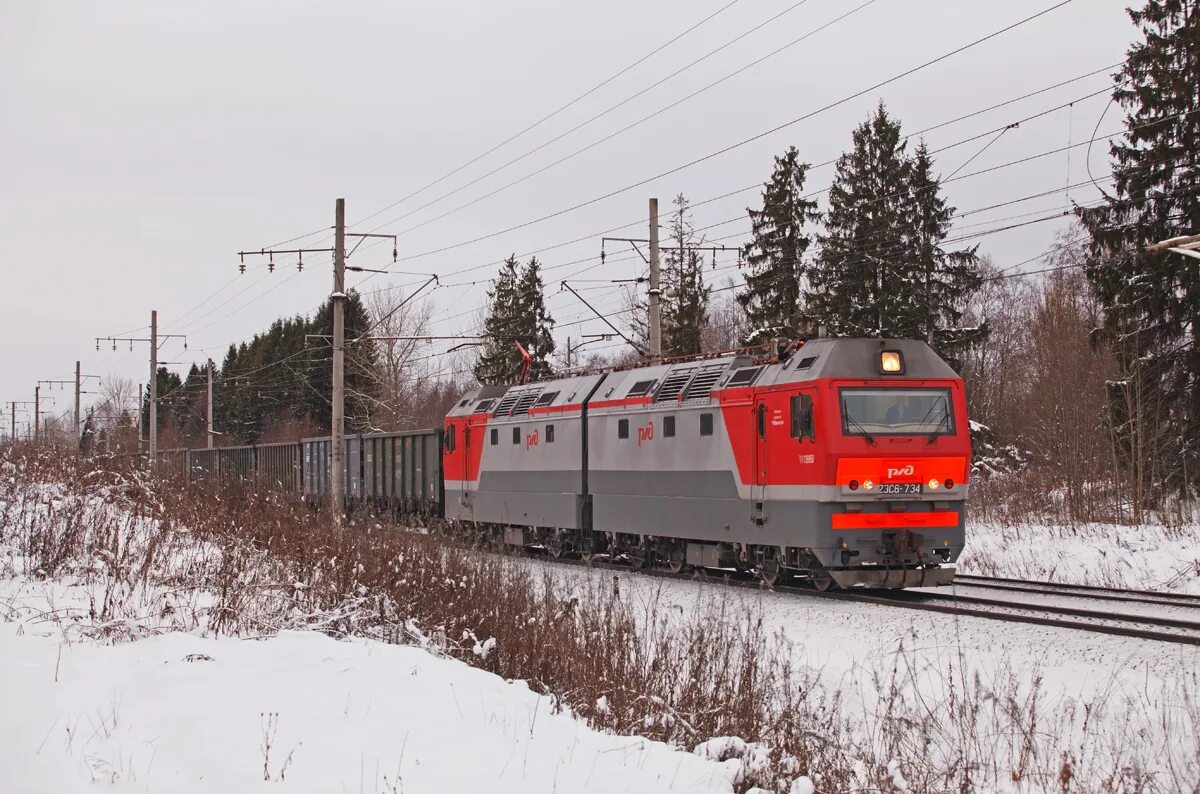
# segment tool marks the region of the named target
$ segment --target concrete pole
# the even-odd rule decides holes
[[[74,416],[75,434],[77,442],[77,450],[81,445],[81,426],[80,421],[81,385],[81,362],[77,360],[75,370],[75,389]]]
[[[149,438],[149,461],[153,464],[155,460],[157,451],[157,352],[158,348],[157,331],[157,311],[152,309],[151,318],[150,343],[150,365],[148,434]]]
[[[16,417],[15,413],[16,407],[16,402],[14,401],[10,403],[12,412],[11,421],[10,441],[15,444],[17,440],[16,431]]]
[[[35,386],[35,394],[34,429],[34,440],[35,442],[39,440],[40,420],[40,384]]]
[[[207,448],[212,449],[214,445],[213,420],[213,361],[209,358],[207,369],[207,391],[206,414],[207,442]]]
[[[333,328],[332,355],[331,436],[331,503],[335,522],[340,522],[345,504],[344,392],[344,341],[345,282],[344,278],[345,256],[345,198],[337,198],[335,215],[334,288],[331,296]]]
[[[656,363],[660,361],[662,356],[661,342],[660,269],[658,198],[649,198],[649,247],[650,285],[648,293],[649,297],[649,340],[651,361]]]

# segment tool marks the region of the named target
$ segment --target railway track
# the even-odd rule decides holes
[[[1089,585],[1078,585],[997,577],[990,577],[958,574],[955,578],[955,583],[972,587],[1021,593],[1038,593],[1109,601],[1193,608],[1200,609],[1200,595],[1168,593],[1142,590],[1115,589]]]
[[[765,589],[796,596],[854,602],[952,615],[1076,630],[1183,645],[1200,645],[1200,597],[1139,591],[1112,590],[1093,586],[1076,586],[1020,580],[969,576],[956,577],[956,583],[977,587],[1028,593],[1035,597],[1050,595],[1097,601],[1131,601],[1138,604],[1182,608],[1184,616],[1169,617],[1121,612],[1006,598],[977,597],[954,592],[954,588],[898,590],[835,591],[821,592],[808,587],[781,584],[769,589],[754,577],[728,572],[707,575],[703,572],[675,573],[661,569],[638,569],[611,561],[545,557],[550,562],[596,568],[677,580],[701,580],[735,587]]]

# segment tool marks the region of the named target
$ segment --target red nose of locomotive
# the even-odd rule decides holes
[[[881,370],[892,377],[831,383],[840,429],[830,446],[835,484],[830,525],[835,545],[829,561],[834,567],[854,570],[845,574],[848,584],[871,584],[886,572],[904,571],[907,578],[900,585],[940,584],[953,578],[953,568],[943,567],[956,559],[964,543],[965,502],[970,458],[970,444],[961,381],[956,379],[904,377],[903,371],[890,371]]]

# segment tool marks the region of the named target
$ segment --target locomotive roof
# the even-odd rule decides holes
[[[880,353],[885,350],[896,350],[902,354],[904,365],[903,377],[927,379],[958,378],[957,373],[922,340],[854,338],[818,338],[807,342],[784,363],[771,367],[770,382],[779,383],[820,379],[876,379],[880,377]]]
[[[766,363],[737,354],[642,366],[618,371],[579,374],[536,383],[514,386],[484,386],[466,395],[447,413],[451,417],[483,412],[514,417],[580,403],[595,389],[592,400],[603,401],[649,398],[655,402],[707,400],[712,390],[833,378],[842,379],[879,379],[880,352],[888,349],[902,352],[905,378],[958,378],[957,374],[925,342],[917,340],[853,338],[818,338],[804,343],[787,361]]]

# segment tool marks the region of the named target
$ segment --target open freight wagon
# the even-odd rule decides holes
[[[345,489],[347,506],[422,516],[440,516],[443,502],[441,459],[442,430],[441,429],[353,435],[345,436]],[[160,473],[186,476],[191,483],[207,487],[217,487],[227,493],[245,492],[251,488],[295,493],[314,503],[328,497],[331,478],[330,437],[322,437],[293,442],[188,450],[162,450],[155,467]]]
[[[443,497],[441,462],[441,429],[346,436],[345,441],[345,484],[347,504],[368,506],[378,510],[389,510],[399,514],[440,515]],[[314,501],[326,498],[330,488],[331,472],[330,438],[303,439],[303,490],[305,498]]]

